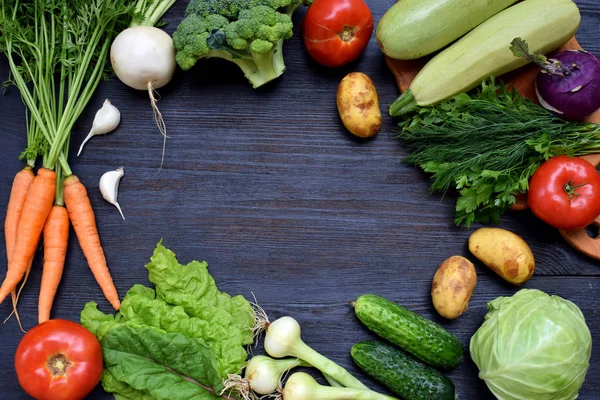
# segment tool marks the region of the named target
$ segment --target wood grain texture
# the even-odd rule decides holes
[[[590,257],[600,260],[600,241],[597,236],[592,238],[588,233],[588,227],[587,227],[572,231],[567,231],[559,230],[564,239],[573,247],[577,249],[582,253]],[[581,157],[586,160],[596,167],[600,166],[600,154],[593,154]],[[600,216],[598,216],[591,225],[597,229],[600,225]]]
[[[350,70],[367,73],[377,86],[383,111],[399,93],[374,39],[358,62],[339,69],[325,69],[310,60],[303,48],[297,23],[294,36],[284,47],[287,70],[281,79],[258,90],[252,89],[235,65],[216,60],[202,61],[191,72],[177,72],[172,82],[161,90],[160,106],[170,135],[163,169],[158,173],[162,140],[153,122],[149,101],[144,93],[130,90],[115,79],[102,85],[74,129],[71,156],[73,170],[87,186],[97,218],[99,231],[118,291],[122,295],[135,283],[148,284],[145,265],[160,238],[184,261],[205,259],[221,289],[233,294],[255,295],[273,319],[288,313],[301,321],[306,343],[352,370],[375,388],[382,389],[357,371],[348,354],[353,342],[372,336],[358,322],[346,302],[367,291],[386,296],[447,326],[468,349],[469,339],[483,321],[487,302],[501,295],[513,295],[518,289],[503,282],[468,253],[467,239],[471,231],[453,226],[454,198],[428,194],[428,176],[401,162],[407,151],[393,138],[395,126],[391,118],[384,118],[382,130],[374,140],[356,140],[345,132],[336,112],[335,95],[338,83]],[[570,248],[558,232],[525,213],[508,213],[499,225],[520,234],[530,245],[538,262],[534,277],[525,285],[568,298],[581,306],[595,341],[600,343],[600,264]],[[442,260],[454,254],[467,256],[475,262],[479,278],[468,312],[456,321],[446,322],[435,315],[429,295],[431,279]],[[111,311],[89,270],[75,237],[71,235],[65,272],[53,309],[53,317],[76,320],[86,301],[96,301],[105,312]],[[0,119],[3,123],[0,151],[0,219],[4,219],[12,177],[24,165],[16,158],[25,145],[24,109],[14,88],[0,99]],[[16,382],[12,358],[22,335],[14,319],[0,327],[0,399],[19,400],[28,398]],[[112,134],[91,139],[78,159],[74,154],[90,128],[95,112],[107,96],[122,111],[122,125]],[[600,55],[600,5],[594,0],[577,0],[584,19],[578,37],[583,47]],[[450,374],[462,399],[476,400],[493,398],[477,375],[475,365],[468,359]],[[125,169],[118,198],[127,220],[123,221],[115,208],[103,200],[96,186],[102,173],[122,165]],[[38,256],[19,309],[25,326],[31,328],[36,321],[41,262]],[[600,399],[600,346],[594,345],[589,375],[580,393],[580,400]],[[167,32],[173,32],[187,2],[181,0],[168,14]],[[394,0],[367,0],[377,22]],[[9,71],[3,58],[0,62],[0,79],[5,79]],[[111,399],[100,388],[89,399]],[[0,306],[0,317],[10,313],[9,301]],[[7,265],[2,246],[0,265]],[[294,18],[300,23],[302,10]]]

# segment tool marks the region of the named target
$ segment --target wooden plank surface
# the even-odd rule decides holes
[[[454,199],[428,195],[428,176],[401,163],[406,151],[394,138],[395,124],[385,116],[382,131],[373,141],[356,140],[345,132],[336,112],[335,93],[340,80],[349,71],[362,71],[371,76],[377,86],[383,112],[399,93],[374,39],[357,63],[338,69],[325,69],[310,60],[303,48],[297,23],[294,36],[284,47],[287,71],[281,79],[258,90],[251,89],[235,65],[216,60],[204,61],[188,73],[177,72],[170,86],[160,90],[162,109],[170,135],[163,169],[158,173],[162,139],[153,123],[149,102],[144,93],[132,91],[114,79],[102,85],[74,129],[71,156],[73,170],[88,187],[111,270],[121,296],[135,283],[148,283],[144,266],[160,238],[183,261],[204,259],[222,290],[250,297],[252,291],[273,319],[286,313],[298,319],[304,328],[304,341],[361,376],[348,355],[353,342],[372,336],[357,322],[346,302],[369,291],[383,295],[447,326],[468,349],[469,338],[482,323],[488,300],[517,292],[477,262],[479,281],[468,312],[456,321],[448,323],[435,315],[428,293],[434,271],[443,259],[455,254],[469,256],[466,243],[470,230],[452,226]],[[582,308],[594,339],[591,367],[579,397],[584,400],[600,399],[600,276],[600,263],[571,250],[558,233],[526,212],[506,215],[499,226],[515,231],[530,244],[538,262],[535,275],[525,286],[569,298]],[[14,87],[0,98],[1,141],[0,150],[0,217],[3,221],[12,177],[23,165],[17,158],[25,143],[24,109]],[[87,267],[78,244],[72,234],[65,273],[55,304],[53,317],[76,320],[85,302],[95,300],[105,312],[110,310]],[[14,319],[0,327],[0,398],[7,400],[27,399],[16,381],[12,359],[21,334]],[[122,124],[115,133],[90,140],[81,157],[75,158],[76,149],[89,130],[96,110],[108,96],[122,112]],[[600,4],[595,0],[578,0],[584,21],[577,37],[584,48],[600,55]],[[479,378],[473,361],[468,359],[450,374],[462,399],[489,399],[493,397]],[[118,196],[126,218],[123,222],[115,208],[104,201],[96,187],[101,174],[119,166],[126,168]],[[39,256],[20,306],[24,326],[32,327],[36,321],[40,274]],[[167,32],[173,32],[187,2],[181,1],[167,15]],[[394,0],[368,0],[377,22]],[[9,74],[4,58],[0,62],[0,80]],[[89,399],[110,399],[98,388]],[[0,306],[0,316],[8,315],[11,306],[6,302]],[[0,265],[6,265],[4,246],[0,248]],[[302,10],[294,18],[300,23]]]

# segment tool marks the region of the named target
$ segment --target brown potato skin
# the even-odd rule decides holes
[[[375,136],[379,131],[381,127],[382,119],[378,96],[376,88],[373,82],[366,74],[358,72],[352,72],[345,76],[340,83],[338,87],[336,100],[338,112],[345,127],[349,131],[354,135],[363,138],[367,138]]]
[[[488,267],[505,280],[515,285],[521,285],[530,279],[534,272],[535,268],[535,261],[534,256],[530,248],[527,244],[521,237],[510,231],[499,228],[480,228],[470,235],[468,243],[470,252]]]
[[[437,312],[442,316],[449,319],[455,319],[461,316],[468,308],[468,303],[475,288],[477,283],[477,277],[474,265],[467,259],[461,256],[451,256],[442,262],[435,274],[433,279],[431,292],[432,302]]]

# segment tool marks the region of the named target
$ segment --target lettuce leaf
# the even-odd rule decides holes
[[[116,399],[141,400],[173,400],[194,398],[201,400],[212,400],[223,388],[223,382],[229,374],[239,374],[244,367],[248,356],[245,347],[253,342],[253,311],[249,302],[241,296],[232,297],[218,289],[214,280],[209,274],[207,262],[193,261],[186,265],[179,264],[173,252],[159,243],[146,267],[149,272],[149,279],[155,286],[156,290],[140,285],[134,285],[123,299],[120,311],[115,315],[105,314],[97,309],[96,303],[89,302],[81,312],[80,322],[98,338],[102,344],[105,366],[102,383],[105,390],[114,394]]]

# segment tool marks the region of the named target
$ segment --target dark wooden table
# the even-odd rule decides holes
[[[468,348],[469,339],[483,322],[487,302],[501,295],[509,296],[518,291],[477,262],[478,284],[467,313],[454,322],[443,321],[434,311],[429,294],[432,275],[443,259],[456,254],[470,257],[466,245],[471,230],[452,226],[454,199],[428,195],[428,176],[401,163],[407,151],[393,138],[395,124],[385,116],[382,130],[374,140],[358,141],[345,132],[336,112],[335,95],[338,82],[349,71],[362,71],[371,76],[377,86],[383,112],[399,93],[374,39],[359,62],[340,69],[325,69],[310,60],[303,48],[297,23],[294,36],[284,47],[287,71],[281,79],[259,90],[252,90],[235,65],[216,60],[204,61],[188,73],[177,72],[171,84],[161,90],[161,107],[169,132],[164,168],[157,174],[163,140],[153,123],[149,101],[143,92],[132,91],[116,80],[102,84],[74,129],[70,159],[72,168],[88,187],[112,273],[121,296],[135,283],[148,284],[145,265],[160,238],[183,261],[206,260],[221,290],[250,297],[252,291],[272,318],[288,314],[300,320],[307,343],[382,390],[358,371],[348,354],[353,343],[373,336],[359,324],[347,302],[366,292],[384,295],[427,317],[444,324]],[[506,215],[499,226],[519,233],[530,245],[538,262],[534,277],[523,287],[537,288],[573,301],[582,309],[595,341],[600,343],[600,263],[574,252],[556,232],[526,213]],[[1,141],[0,150],[0,218],[4,220],[12,177],[24,165],[17,158],[25,144],[25,112],[16,89],[10,88],[0,100]],[[75,237],[71,235],[65,273],[55,302],[53,317],[79,321],[79,312],[87,301],[95,300],[106,313],[111,310],[91,275]],[[13,400],[28,398],[17,383],[12,358],[22,334],[14,318],[0,328],[0,399]],[[75,150],[89,130],[96,110],[108,96],[121,111],[123,120],[116,133],[92,139],[78,159]],[[465,361],[449,374],[462,399],[493,399],[468,355]],[[600,55],[600,6],[596,0],[577,0],[584,18],[577,38],[585,48]],[[96,186],[102,173],[120,166],[126,168],[118,196],[127,220],[123,221],[114,207],[103,200]],[[28,329],[36,323],[41,264],[38,256],[20,304],[21,319]],[[582,400],[600,399],[600,344],[593,347],[591,366],[579,395]],[[167,15],[167,32],[173,32],[187,2],[182,0]],[[394,0],[368,0],[377,22]],[[9,300],[0,306],[2,320],[11,311]],[[111,399],[98,387],[89,398]],[[0,80],[9,74],[4,58],[0,63]],[[0,265],[7,265],[3,244]],[[302,10],[295,17],[296,23],[302,19]]]

